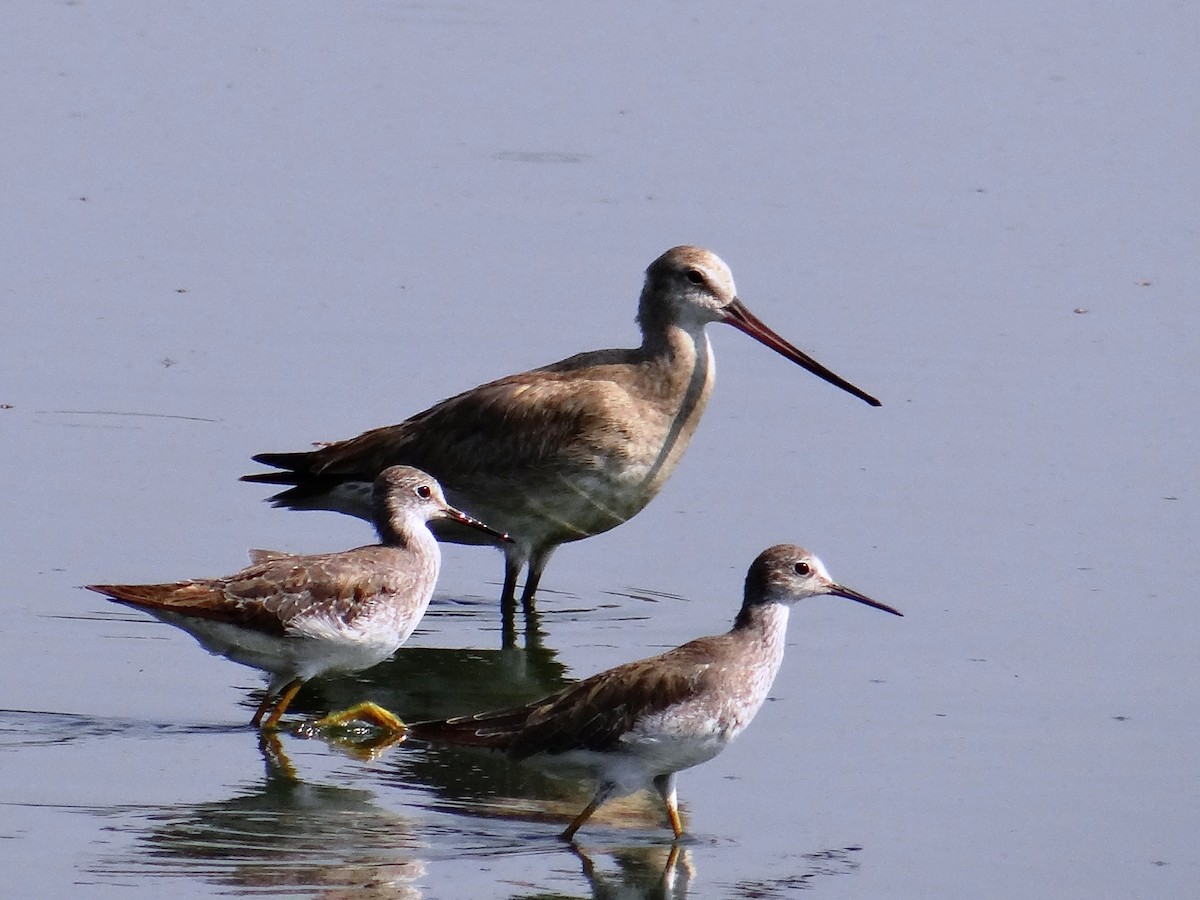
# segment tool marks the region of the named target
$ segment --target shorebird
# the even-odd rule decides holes
[[[528,611],[548,560],[558,545],[602,533],[630,519],[653,499],[677,465],[696,428],[713,389],[716,370],[704,326],[715,321],[729,324],[818,376],[876,407],[880,402],[816,362],[756,318],[738,298],[730,268],[713,253],[695,246],[678,246],[663,254],[648,267],[637,318],[643,337],[639,348],[589,351],[534,370],[502,378],[451,397],[397,425],[370,430],[357,437],[305,452],[257,454],[253,459],[278,470],[243,476],[242,481],[292,486],[270,498],[276,505],[296,509],[327,509],[363,517],[369,513],[366,488],[380,470],[396,462],[418,466],[437,477],[451,500],[511,535],[515,541],[503,547],[506,565],[501,599],[506,610],[515,606],[517,580],[527,565],[522,601]],[[461,543],[487,543],[487,539],[454,523],[434,523],[438,539]]]
[[[251,551],[252,565],[228,577],[143,585],[86,585],[113,600],[140,609],[191,634],[209,652],[271,674],[270,684],[250,724],[273,729],[305,681],[328,672],[357,672],[383,661],[405,642],[423,616],[432,595],[440,568],[441,550],[427,525],[435,521],[453,521],[502,541],[507,537],[448,504],[436,479],[414,468],[394,465],[379,474],[373,490],[374,520],[381,542],[346,551],[315,555],[297,555],[259,550]],[[370,719],[385,727],[396,727],[394,717],[370,703],[339,714],[331,724],[356,718]]]
[[[590,774],[598,783],[592,799],[560,836],[568,841],[606,800],[653,787],[662,799],[676,839],[685,834],[677,804],[676,773],[714,758],[747,727],[766,699],[783,659],[789,607],[798,601],[821,595],[844,597],[896,615],[899,611],[833,581],[818,558],[799,546],[778,544],[762,552],[750,567],[745,582],[743,603],[730,632],[697,639],[659,655],[606,670],[542,699],[517,708],[406,725],[405,737],[434,742],[483,747],[504,751],[517,760],[532,759],[551,769]]]

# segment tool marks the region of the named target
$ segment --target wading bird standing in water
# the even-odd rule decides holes
[[[148,613],[191,634],[208,651],[272,675],[266,695],[252,718],[252,725],[273,729],[305,681],[330,672],[353,673],[375,665],[393,654],[412,633],[427,609],[440,569],[441,549],[427,526],[436,521],[452,521],[503,542],[506,536],[448,505],[436,480],[412,467],[387,467],[375,480],[372,510],[381,543],[317,556],[252,551],[253,564],[230,577],[144,585],[87,585],[90,589]],[[338,721],[361,717],[393,729],[400,723],[375,704],[365,704],[337,717]]]
[[[653,789],[661,796],[676,839],[685,833],[677,805],[676,772],[713,759],[749,725],[768,695],[783,658],[789,607],[800,600],[823,595],[843,597],[899,616],[899,611],[834,582],[816,556],[795,545],[777,545],[762,552],[750,566],[745,582],[743,604],[729,633],[697,639],[660,655],[606,670],[542,699],[517,708],[406,725],[405,736],[425,741],[483,747],[507,752],[515,760],[532,760],[550,769],[592,776],[597,784],[592,800],[561,835],[568,840],[604,802],[643,789]]]
[[[403,422],[307,452],[257,454],[253,459],[278,470],[242,476],[247,481],[291,486],[271,498],[276,505],[296,509],[328,509],[363,517],[370,516],[369,487],[378,472],[392,464],[414,465],[436,476],[452,502],[472,511],[514,539],[501,547],[506,557],[502,601],[506,614],[514,609],[519,575],[528,566],[521,598],[528,613],[547,561],[560,544],[603,533],[633,517],[654,498],[678,463],[709,400],[715,377],[713,355],[704,327],[713,322],[728,323],[807,370],[876,407],[880,402],[819,364],[754,317],[738,298],[730,269],[717,255],[698,247],[681,246],[667,251],[649,266],[637,313],[643,341],[639,347],[585,352],[535,370],[505,377],[449,398]],[[438,539],[461,543],[489,543],[493,540],[456,522],[431,522]]]

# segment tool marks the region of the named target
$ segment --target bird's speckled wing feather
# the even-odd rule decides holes
[[[622,665],[590,677],[545,698],[520,707],[432,722],[414,723],[410,730],[415,738],[504,749],[517,759],[540,753],[556,754],[578,749],[601,751],[614,749],[621,736],[633,728],[639,717],[660,712],[701,690],[713,667],[712,641],[720,638],[701,638],[659,656]]]
[[[403,590],[414,575],[399,570],[389,558],[393,548],[374,545],[327,555],[270,557],[226,578],[194,580],[162,584],[134,585],[91,585],[87,587],[118,601],[140,607],[226,622],[277,636],[285,635],[292,623],[319,608],[322,616],[351,623],[380,592]]]

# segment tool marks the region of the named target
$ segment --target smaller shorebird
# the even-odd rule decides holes
[[[515,608],[517,578],[527,570],[521,601],[528,612],[546,564],[558,545],[603,533],[632,518],[656,496],[685,452],[713,390],[716,369],[705,326],[718,321],[732,326],[796,364],[874,407],[881,402],[813,360],[758,319],[739,299],[729,267],[716,254],[695,246],[679,246],[665,252],[648,267],[637,314],[643,342],[636,348],[591,351],[467,390],[399,423],[309,451],[257,454],[254,460],[277,469],[243,476],[244,481],[291,486],[270,498],[278,506],[299,509],[328,509],[365,518],[367,489],[375,474],[392,463],[418,466],[438,478],[450,499],[514,537],[504,548],[505,572],[501,598],[505,611]],[[451,523],[433,524],[440,540],[469,544],[492,543]]]
[[[209,652],[271,674],[270,686],[251,723],[273,729],[304,682],[323,673],[362,671],[388,658],[409,637],[426,611],[439,573],[441,553],[427,523],[446,519],[481,531],[502,542],[508,537],[449,505],[436,479],[412,467],[396,466],[384,470],[375,481],[373,494],[374,518],[381,543],[317,556],[251,551],[252,565],[228,577],[145,585],[87,585],[91,589],[188,631]],[[396,719],[374,704],[363,704],[335,717],[337,722],[362,717],[395,728]]]
[[[896,615],[901,612],[832,581],[821,562],[811,553],[795,545],[776,545],[759,554],[746,576],[743,604],[729,633],[702,637],[660,655],[612,668],[523,707],[406,725],[406,736],[433,742],[482,747],[505,751],[515,760],[534,759],[548,767],[591,774],[598,783],[592,799],[560,836],[569,841],[603,802],[650,787],[660,794],[676,839],[685,833],[677,805],[676,772],[712,759],[746,728],[766,699],[784,656],[786,624],[790,605],[810,597],[828,595],[847,598]]]

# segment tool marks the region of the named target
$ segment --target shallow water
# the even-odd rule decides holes
[[[17,5],[0,40],[5,117],[0,380],[5,622],[0,637],[0,867],[12,896],[89,895],[508,896],[1191,896],[1199,876],[1198,561],[1197,183],[1192,6],[1007,5],[993,9],[652,4],[620,15],[542,5],[204,4],[193,8],[83,2]],[[308,553],[370,541],[365,524],[329,514],[273,511],[260,488],[236,482],[255,451],[296,449],[394,421],[478,382],[592,348],[630,344],[642,268],[681,241],[709,246],[731,264],[745,304],[782,334],[885,403],[871,410],[726,328],[712,327],[719,372],[714,398],[688,454],[660,497],[626,526],[559,551],[546,572],[537,639],[501,651],[498,553],[449,546],[431,614],[395,660],[353,678],[318,680],[298,696],[298,715],[374,698],[406,716],[450,714],[535,697],[571,679],[728,627],[749,561],[768,544],[796,540],[820,554],[836,578],[906,612],[902,620],[829,599],[794,611],[786,664],[759,719],[722,757],[679,778],[691,838],[674,859],[655,805],[636,797],[583,830],[578,853],[554,839],[586,790],[479,754],[397,745],[370,760],[291,734],[265,743],[246,725],[261,687],[257,674],[202,653],[188,636],[77,588],[92,581],[152,581],[235,571],[251,546]]]

